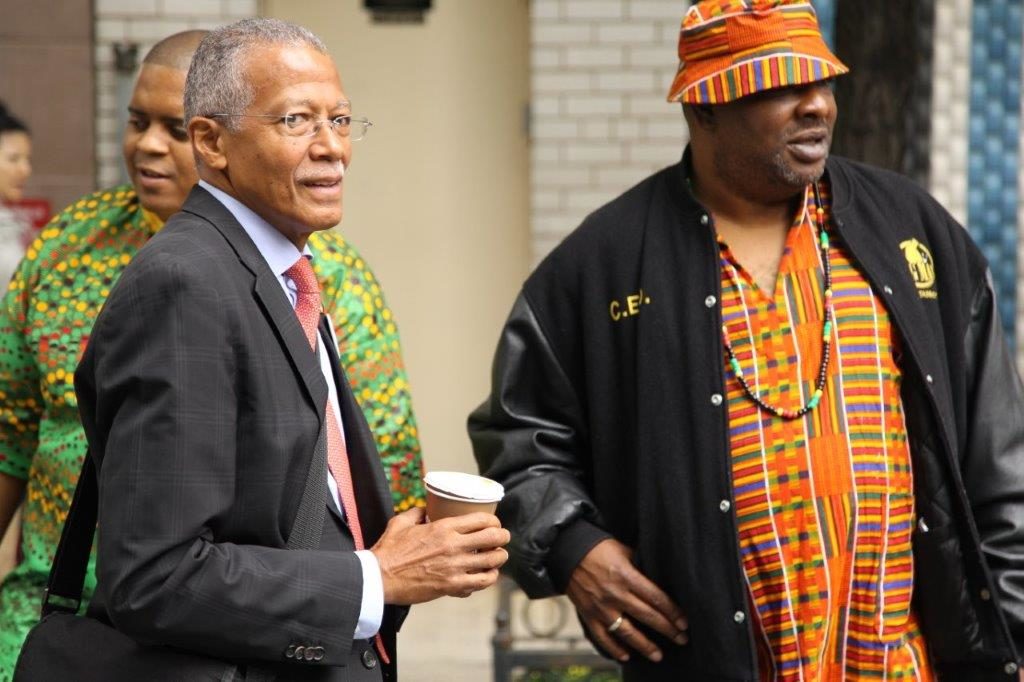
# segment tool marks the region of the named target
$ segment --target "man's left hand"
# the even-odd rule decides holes
[[[444,596],[466,597],[495,583],[499,575],[498,570],[509,557],[504,547],[510,540],[510,534],[493,514],[478,512],[425,523],[425,509],[417,507],[395,515],[388,523],[384,533],[371,549],[377,559],[383,583],[385,603],[407,605],[425,602]]]
[[[643,623],[679,645],[687,643],[686,619],[679,607],[661,589],[638,570],[632,562],[632,549],[610,537],[602,541],[587,553],[572,574],[566,592],[591,634],[600,646],[619,662],[629,661],[630,650],[637,651],[652,661],[659,662],[663,656],[661,650],[635,624]]]

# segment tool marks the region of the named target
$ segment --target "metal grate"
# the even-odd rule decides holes
[[[496,630],[492,639],[494,672],[494,682],[513,682],[531,674],[584,668],[594,674],[618,671],[618,666],[612,661],[600,656],[574,626],[576,619],[575,610],[565,597],[531,601],[508,577],[502,577],[499,583],[499,603],[496,615]],[[550,674],[543,679],[552,679]]]

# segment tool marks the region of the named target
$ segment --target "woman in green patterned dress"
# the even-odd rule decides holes
[[[124,139],[124,156],[132,183],[88,195],[55,216],[29,248],[0,305],[0,531],[6,527],[18,502],[25,500],[22,534],[23,562],[0,583],[0,681],[10,680],[24,636],[38,618],[42,593],[86,449],[73,388],[73,375],[96,317],[116,279],[140,247],[180,208],[197,177],[183,117],[182,95],[189,58],[205,32],[193,31],[173,35],[156,45],[145,58],[129,107],[130,117]],[[398,511],[419,504],[423,497],[419,443],[396,327],[375,277],[358,253],[334,232],[320,232],[310,238],[325,307],[337,329],[340,358],[376,440]],[[93,562],[86,579],[87,598],[95,585]]]

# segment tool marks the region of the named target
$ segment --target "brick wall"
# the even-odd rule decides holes
[[[962,225],[967,223],[967,149],[970,96],[969,92],[971,24],[963,18],[971,15],[971,0],[941,0],[935,6],[935,20],[933,76],[931,152],[929,189],[934,196]]]
[[[138,59],[139,63],[153,44],[172,33],[190,29],[207,29],[256,15],[259,10],[259,0],[95,0],[94,11],[95,33],[96,94],[97,182],[101,188],[123,181],[120,127],[118,113],[126,104],[118,101],[118,77],[114,67],[114,44],[128,42],[139,44]]]
[[[531,0],[531,93],[532,97],[531,192],[532,257],[535,264],[589,213],[654,171],[678,160],[687,137],[680,107],[664,100],[677,66],[676,48],[679,26],[687,3],[664,0]]]

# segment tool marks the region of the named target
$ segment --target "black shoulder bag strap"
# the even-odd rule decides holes
[[[61,535],[49,576],[42,606],[42,617],[54,612],[77,613],[81,602],[82,591],[97,520],[98,494],[95,465],[90,454],[87,450],[80,475]]]
[[[42,616],[57,612],[76,613],[80,607],[85,577],[97,522],[98,506],[98,486],[95,464],[90,452],[87,451],[71,505],[61,535],[49,576],[42,606]],[[322,424],[298,509],[286,547],[290,549],[316,549],[319,545],[326,511],[327,485],[326,430]]]

